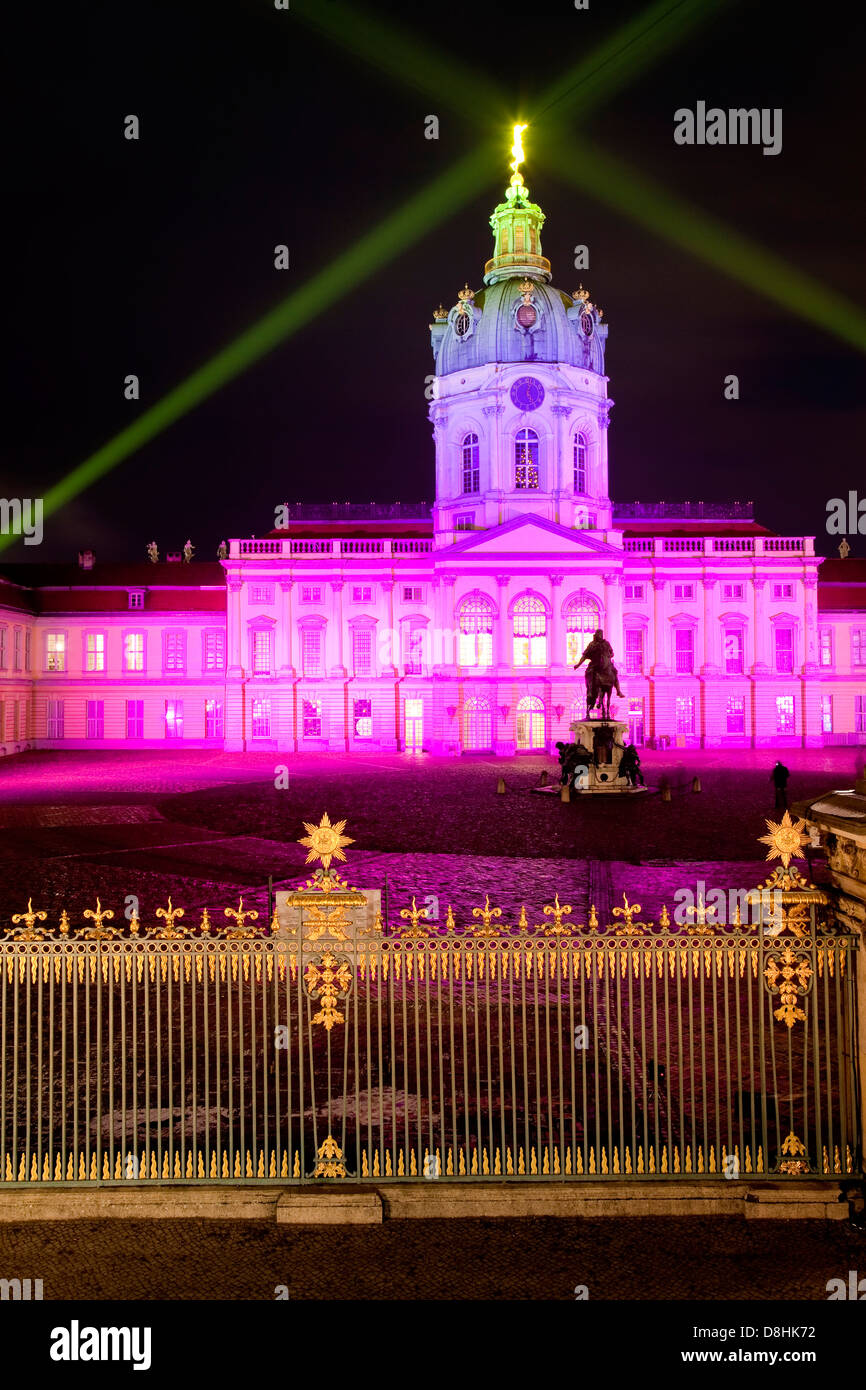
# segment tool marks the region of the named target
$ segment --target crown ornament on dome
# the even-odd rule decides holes
[[[474,292],[466,283],[463,290],[458,291],[458,300],[462,303],[468,301],[471,303],[474,299]]]
[[[448,314],[448,310],[440,303],[439,307],[433,311],[433,316],[434,322],[443,322],[447,320]]]

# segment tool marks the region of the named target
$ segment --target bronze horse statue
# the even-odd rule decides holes
[[[586,717],[589,718],[591,710],[598,704],[602,719],[609,719],[611,693],[614,689],[619,697],[623,698],[619,683],[617,670],[613,662],[613,649],[603,636],[602,630],[598,629],[587,646],[579,662],[574,665],[575,670],[586,661],[588,667],[585,674],[586,688]]]

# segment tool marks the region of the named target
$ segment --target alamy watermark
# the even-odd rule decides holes
[[[24,536],[24,545],[40,545],[43,538],[43,502],[42,498],[32,499],[12,499],[0,498],[0,535]]]
[[[678,926],[753,926],[761,924],[770,928],[781,927],[783,920],[783,904],[781,892],[764,889],[712,888],[708,891],[705,882],[699,881],[692,887],[683,887],[675,890],[673,920]]]
[[[782,108],[708,108],[706,102],[698,101],[694,110],[679,107],[674,114],[674,141],[679,145],[762,145],[764,156],[780,154],[782,148]]]

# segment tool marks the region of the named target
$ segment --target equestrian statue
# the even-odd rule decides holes
[[[613,662],[613,650],[610,644],[604,637],[602,629],[598,629],[584,651],[579,662],[574,664],[575,670],[586,661],[587,665],[585,674],[586,690],[586,717],[589,718],[591,710],[598,704],[601,719],[609,719],[611,693],[614,689],[619,697],[623,698],[616,667]]]

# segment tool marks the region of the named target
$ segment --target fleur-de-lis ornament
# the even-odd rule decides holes
[[[35,922],[47,920],[47,911],[41,910],[32,910],[32,898],[29,898],[26,912],[13,915],[11,919],[13,924],[24,923],[24,927],[10,934],[11,936],[20,940],[38,940],[47,935],[47,929],[35,927]]]
[[[171,897],[169,895],[167,908],[156,909],[156,915],[164,920],[165,926],[155,933],[156,937],[167,939],[177,939],[186,935],[189,929],[182,927],[175,927],[175,920],[183,916],[184,908],[173,909]]]
[[[248,910],[243,910],[243,900],[241,895],[237,909],[224,908],[224,916],[234,918],[236,926],[226,931],[226,936],[232,939],[238,939],[255,936],[257,933],[255,928],[246,929],[245,924],[247,919],[254,921],[258,920],[259,915],[257,911],[252,909]]]
[[[411,926],[402,929],[401,933],[402,937],[418,937],[430,935],[429,931],[423,926],[419,926],[419,920],[428,918],[428,911],[426,907],[418,909],[416,905],[416,898],[413,894],[411,908],[405,908],[400,911],[400,918],[411,921]]]
[[[103,923],[114,918],[114,912],[110,909],[102,910],[100,899],[97,898],[96,910],[88,909],[84,911],[83,918],[94,921],[94,927],[81,933],[84,938],[97,940],[114,937],[119,934],[119,928],[104,927]]]

